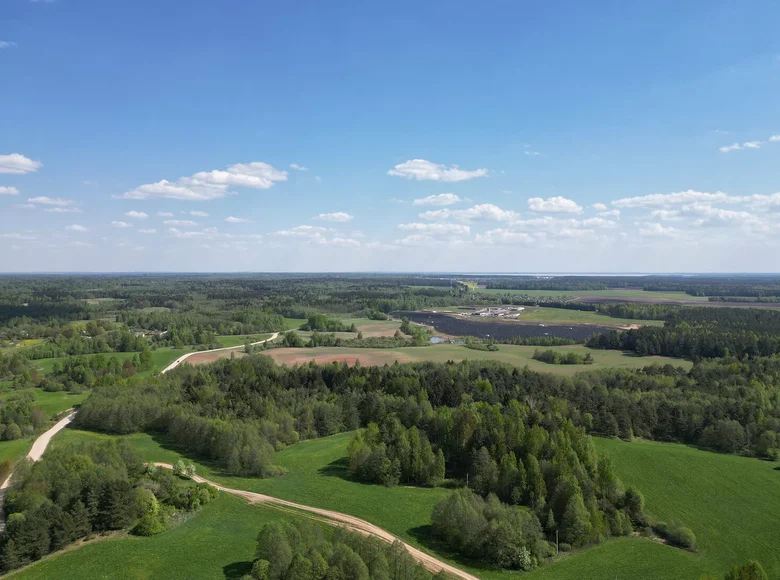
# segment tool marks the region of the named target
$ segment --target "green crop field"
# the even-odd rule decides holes
[[[519,573],[474,567],[467,562],[450,559],[428,547],[426,535],[433,505],[450,491],[442,488],[385,487],[354,482],[348,478],[345,465],[346,449],[352,433],[343,433],[329,437],[301,442],[286,449],[276,455],[276,462],[287,470],[287,474],[278,478],[262,479],[224,476],[202,462],[195,462],[199,474],[226,486],[258,492],[307,505],[336,510],[363,518],[384,528],[406,541],[447,560],[486,580],[505,580],[521,577]],[[652,578],[662,580],[675,580],[679,578],[698,578],[701,572],[708,569],[701,556],[641,538],[622,538],[566,555],[528,575],[530,579],[573,579]],[[165,445],[164,440],[143,434],[122,437],[148,461],[174,462],[181,456]],[[111,436],[67,429],[53,440],[54,446],[76,441],[103,439]]]
[[[91,580],[121,578],[125,580],[144,580],[152,578],[163,578],[173,580],[208,579],[215,580],[238,579],[248,572],[254,557],[257,533],[265,523],[297,517],[273,508],[252,505],[236,497],[220,494],[220,496],[182,524],[157,536],[146,538],[128,536],[112,538],[89,543],[79,548],[57,553],[10,576],[19,580],[56,579]]]
[[[270,350],[263,353],[274,358],[280,364],[299,364],[312,360],[322,363],[333,361],[345,361],[352,362],[357,358],[364,366],[390,364],[396,361],[403,362],[434,361],[439,362],[470,360],[494,360],[522,367],[527,366],[532,370],[565,375],[572,375],[578,372],[611,367],[626,368],[639,368],[654,364],[670,364],[690,369],[693,364],[689,361],[665,357],[639,357],[618,351],[589,349],[580,345],[553,347],[551,349],[560,352],[574,352],[583,355],[589,352],[595,361],[590,365],[556,365],[543,363],[532,358],[534,351],[541,347],[510,345],[498,345],[499,351],[486,351],[474,350],[458,344],[438,344],[429,346],[382,349],[326,347],[294,349],[288,348]]]
[[[775,464],[750,458],[702,451],[682,445],[636,441],[631,443],[599,438],[597,442],[598,451],[608,453],[614,461],[615,471],[626,485],[634,485],[644,493],[648,512],[667,522],[678,518],[696,533],[701,568],[721,576],[729,566],[752,559],[758,560],[772,579],[780,578],[780,517],[776,508],[780,503],[780,472]]]

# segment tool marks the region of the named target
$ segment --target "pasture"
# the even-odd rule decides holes
[[[610,540],[601,545],[566,554],[529,574],[483,568],[467,561],[450,558],[435,549],[428,536],[431,511],[438,500],[451,492],[443,488],[386,487],[361,483],[351,480],[346,469],[346,449],[352,433],[343,433],[329,437],[305,441],[289,447],[276,455],[276,462],[287,470],[286,474],[278,478],[263,479],[225,476],[205,462],[196,461],[197,473],[226,486],[258,492],[312,506],[336,510],[363,518],[382,527],[411,544],[432,553],[486,580],[508,580],[520,577],[563,580],[588,579],[635,578],[656,578],[662,580],[675,580],[679,578],[698,578],[702,571],[710,569],[700,556],[643,538],[633,537]],[[181,456],[160,437],[154,438],[145,433],[121,437],[148,461],[174,462]],[[53,440],[54,446],[69,442],[105,439],[111,436],[66,429]],[[228,536],[223,542],[230,542],[233,536]],[[223,541],[220,536],[217,545],[222,545]]]

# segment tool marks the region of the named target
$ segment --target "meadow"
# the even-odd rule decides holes
[[[651,302],[666,301],[696,301],[707,302],[708,298],[704,296],[694,296],[681,292],[654,292],[637,289],[616,289],[577,291],[541,290],[519,290],[478,288],[475,292],[491,294],[514,294],[545,297],[552,297],[591,298],[598,298],[640,300]]]
[[[707,559],[704,554],[694,554],[643,538],[633,537],[610,540],[600,545],[567,554],[529,574],[488,569],[462,559],[452,558],[438,550],[427,536],[431,510],[438,500],[451,491],[444,488],[385,487],[360,483],[349,479],[346,467],[346,448],[352,433],[343,433],[334,436],[301,442],[276,454],[277,463],[288,472],[279,478],[262,479],[225,476],[205,462],[196,461],[198,474],[230,487],[258,492],[308,505],[341,511],[363,518],[384,528],[406,541],[438,556],[486,580],[504,580],[521,577],[559,580],[625,578],[651,578],[663,580],[675,580],[681,578],[697,578],[706,571],[722,572],[725,566]],[[181,456],[165,443],[165,439],[144,434],[122,437],[148,461],[173,462]],[[52,440],[55,446],[72,441],[100,440],[111,436],[67,429]],[[699,509],[711,511],[712,507],[706,496],[698,501]],[[622,473],[626,458],[622,455],[615,458],[618,473]],[[157,550],[160,555],[168,545],[166,541]],[[104,555],[90,552],[91,560]],[[168,577],[165,569],[159,567],[158,572]],[[716,471],[714,475],[716,484],[721,474]],[[151,548],[143,552],[144,557],[150,556]],[[695,456],[706,452],[692,450]],[[635,463],[629,452],[628,463]],[[724,537],[723,542],[731,542],[731,537]],[[127,551],[133,550],[135,546],[128,544]],[[669,446],[673,454],[678,446]],[[167,533],[157,537],[163,540]],[[85,575],[84,578],[101,577]],[[231,535],[224,542],[232,541]]]
[[[525,307],[517,321],[521,322],[540,322],[562,324],[584,324],[602,326],[627,326],[635,324],[647,326],[663,326],[664,320],[645,320],[610,317],[593,311],[583,311],[559,308],[533,307]]]
[[[216,338],[219,343],[224,347],[239,347],[243,346],[248,342],[252,343],[264,340],[270,338],[272,335],[268,333],[266,334],[236,335],[218,335]]]

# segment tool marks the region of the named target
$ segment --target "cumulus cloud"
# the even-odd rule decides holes
[[[581,213],[584,209],[574,201],[561,196],[557,196],[546,199],[538,198],[530,198],[528,201],[529,210],[538,213]]]
[[[331,213],[323,213],[316,216],[312,219],[323,221],[336,222],[347,222],[353,220],[354,216],[350,215],[349,213],[343,212],[335,212]]]
[[[157,216],[160,217],[172,217],[175,215],[171,212],[157,212]]]
[[[10,186],[0,186],[0,195],[19,195],[19,191],[16,187]]]
[[[612,202],[612,205],[619,208],[658,208],[697,202],[724,203],[737,203],[745,201],[745,197],[731,196],[719,191],[714,193],[702,192],[691,190],[667,194],[653,194],[642,196],[627,198],[623,198]]]
[[[343,237],[338,235],[328,238],[325,234],[333,232],[331,229],[319,226],[301,225],[285,230],[280,230],[271,234],[277,236],[295,239],[321,245],[341,247],[356,247],[361,246],[361,243],[353,238]]]
[[[11,48],[16,47],[17,43],[13,41],[6,41],[0,40],[0,49]]]
[[[446,209],[425,211],[419,214],[420,218],[433,221],[442,221],[452,219],[459,221],[509,221],[519,219],[519,213],[509,210],[505,210],[493,204],[487,203],[485,204],[479,204],[467,209],[459,210],[454,210]]]
[[[474,238],[477,243],[492,245],[530,245],[536,240],[532,235],[526,232],[518,232],[506,229],[496,229],[487,231],[483,234],[479,234]]]
[[[138,233],[145,234],[153,234],[157,233],[157,230],[153,228],[149,228],[147,229],[140,229],[139,228]]]
[[[413,205],[418,206],[446,206],[455,204],[461,201],[458,195],[451,193],[430,195],[424,198],[418,198],[413,201]]]
[[[188,214],[192,216],[199,217],[207,217],[210,215],[209,214],[203,211],[189,211]]]
[[[173,220],[164,220],[163,224],[175,227],[195,227],[199,225],[198,223],[190,220],[179,220],[175,219]]]
[[[119,196],[128,199],[144,199],[163,198],[183,200],[210,200],[220,198],[230,193],[229,187],[245,187],[255,189],[268,189],[278,182],[287,180],[288,172],[274,168],[269,164],[262,162],[250,162],[252,163],[230,165],[226,170],[215,170],[198,172],[189,177],[182,177],[174,183],[164,179],[154,183],[142,185]]]
[[[460,169],[457,165],[448,166],[421,159],[413,159],[397,165],[392,169],[387,171],[387,175],[403,177],[409,179],[414,179],[420,181],[426,180],[448,182],[459,182],[487,176],[488,172],[487,169],[465,170]]]
[[[133,219],[146,219],[149,217],[147,213],[138,211],[129,211],[125,213],[125,217],[126,216]]]
[[[42,205],[62,207],[71,206],[75,204],[75,201],[59,198],[52,198],[44,196],[39,196],[32,198],[28,198],[28,203]]]
[[[660,210],[655,210],[650,213],[650,218],[664,221],[678,221],[682,219],[680,210],[670,210],[662,209]]]
[[[14,153],[6,155],[0,155],[0,173],[9,174],[25,174],[35,172],[43,165],[40,161],[35,161],[17,153]]]
[[[736,142],[725,146],[719,147],[719,151],[725,153],[742,150],[758,149],[765,144],[780,141],[780,135],[773,135],[768,138],[766,142],[757,140],[743,142],[741,143]]]
[[[600,211],[598,215],[602,217],[619,217],[621,214],[620,210],[616,209],[605,211]]]
[[[81,209],[74,207],[51,207],[43,209],[46,213],[82,213]]]
[[[607,206],[603,203],[595,203],[590,206],[598,211],[604,211],[608,209]]]
[[[232,216],[229,216],[224,219],[225,222],[231,224],[238,224],[251,223],[251,220],[244,218],[240,218]]]
[[[414,223],[399,224],[398,229],[402,231],[412,232],[428,236],[437,237],[465,236],[470,234],[470,226],[462,224],[442,223],[422,223],[416,222]]]
[[[310,170],[306,167],[298,165],[298,164],[293,163],[289,165],[290,168],[299,171],[308,171]]]
[[[112,221],[110,225],[113,227],[118,228],[127,228],[132,227],[130,223],[122,221]]]
[[[681,231],[673,227],[665,227],[659,223],[651,223],[639,229],[639,234],[646,237],[669,238],[678,237]]]
[[[84,232],[88,231],[86,227],[77,224],[73,224],[66,227],[65,229],[69,231],[80,232]]]

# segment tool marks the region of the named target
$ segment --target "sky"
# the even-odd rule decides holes
[[[0,272],[260,271],[589,272],[780,272],[780,3],[768,0],[607,1],[361,2],[194,0],[1,0],[0,5]]]

